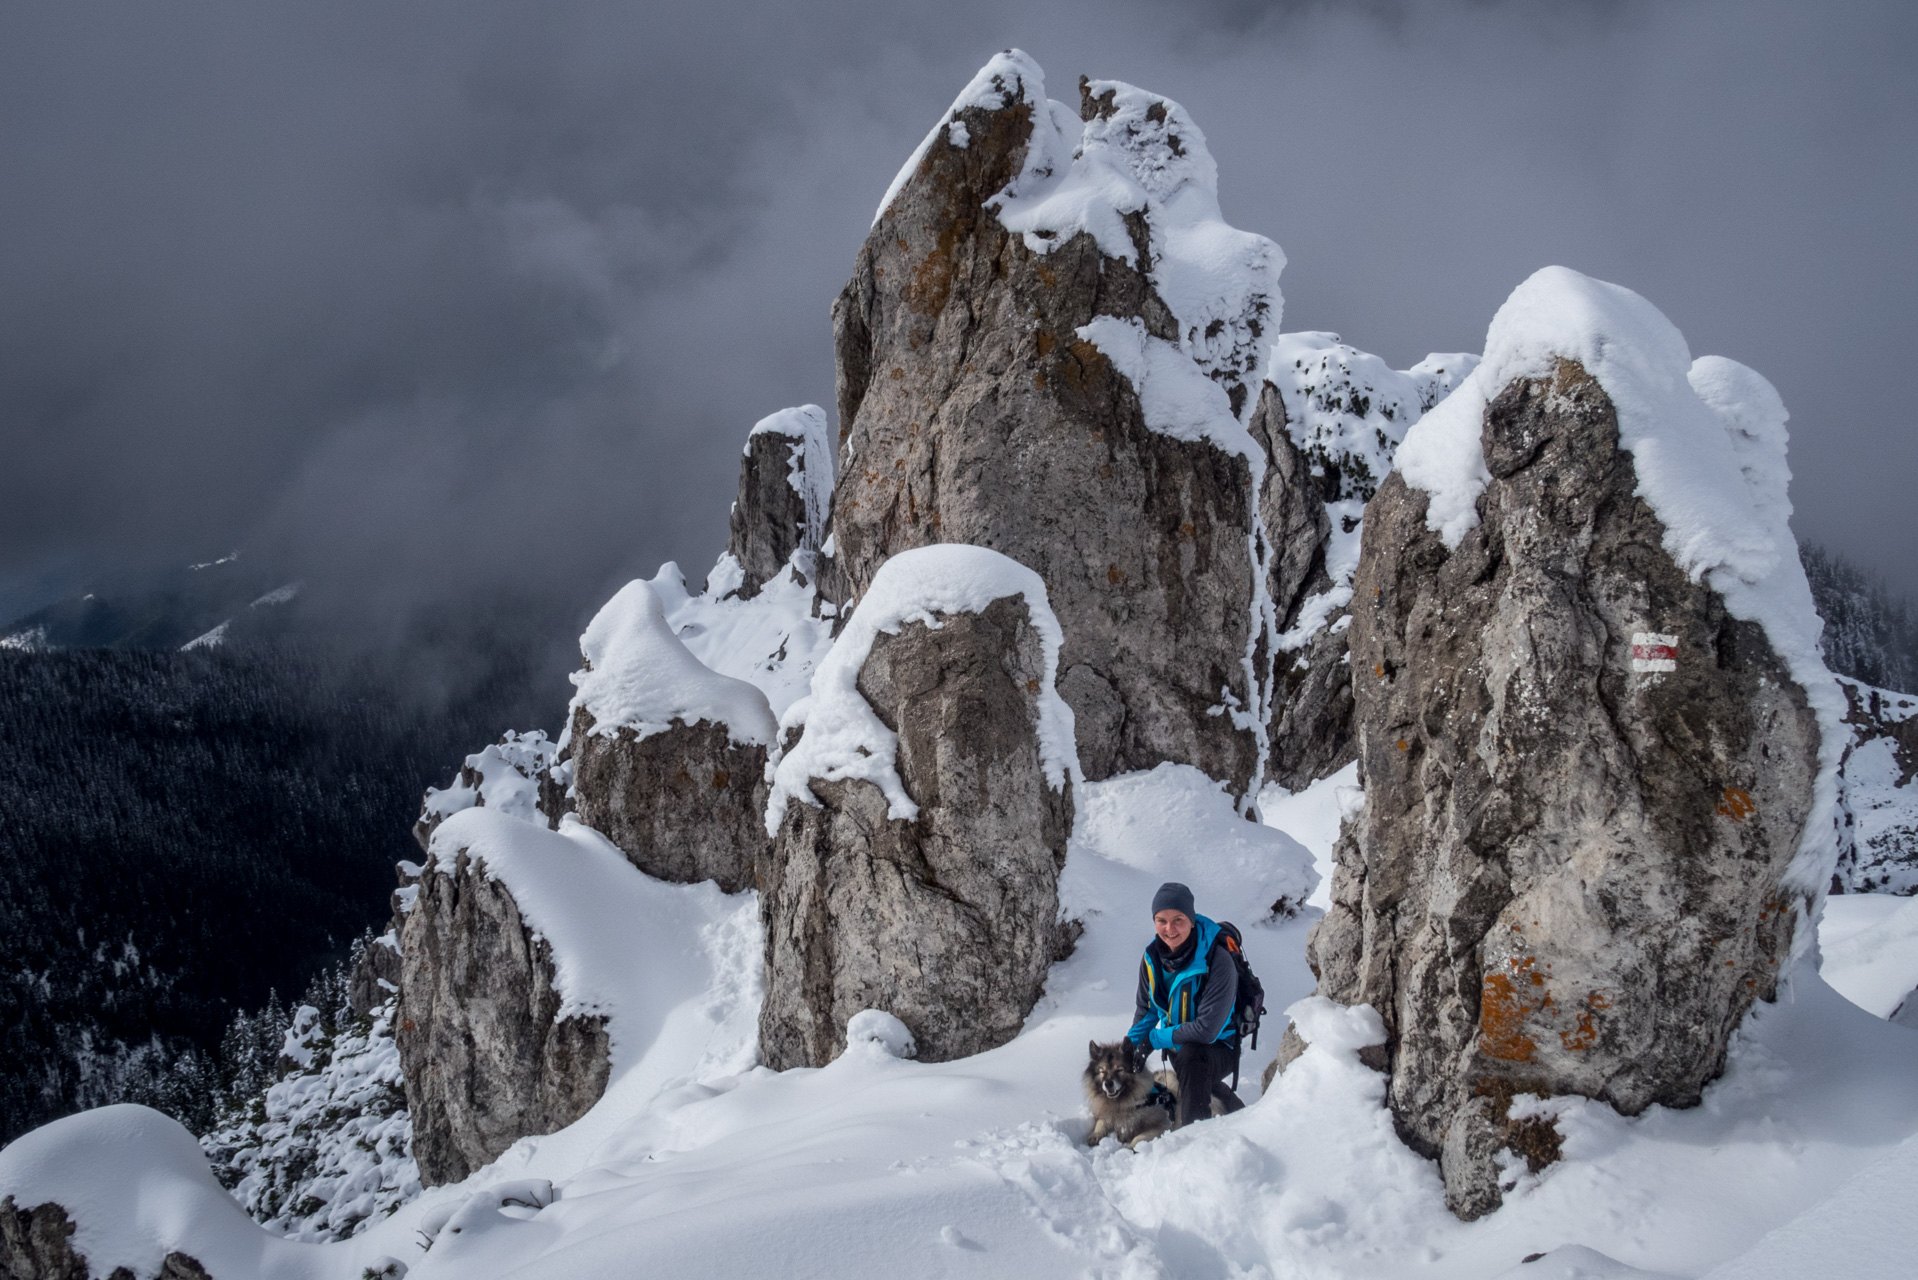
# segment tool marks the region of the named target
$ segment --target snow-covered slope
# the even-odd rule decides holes
[[[867,1040],[829,1068],[777,1074],[750,1067],[758,941],[753,896],[726,899],[707,886],[661,886],[610,855],[595,865],[621,885],[620,944],[643,980],[610,997],[631,1054],[595,1110],[565,1132],[523,1142],[463,1185],[432,1190],[352,1241],[315,1248],[273,1240],[218,1191],[190,1139],[153,1114],[120,1109],[64,1120],[0,1154],[0,1191],[27,1205],[54,1198],[78,1211],[82,1252],[149,1270],[167,1247],[195,1255],[220,1275],[352,1277],[389,1255],[415,1276],[704,1274],[712,1267],[799,1275],[998,1274],[1009,1261],[1036,1273],[1491,1276],[1529,1255],[1578,1245],[1649,1271],[1691,1276],[1731,1259],[1918,1128],[1918,1034],[1873,1019],[1803,972],[1779,1005],[1761,1009],[1702,1108],[1626,1119],[1584,1101],[1554,1104],[1568,1159],[1519,1181],[1499,1215],[1468,1227],[1446,1214],[1434,1168],[1396,1141],[1378,1077],[1356,1061],[1368,1016],[1309,999],[1293,1011],[1313,1047],[1248,1111],[1131,1151],[1083,1148],[1077,1078],[1087,1039],[1117,1036],[1130,1018],[1130,971],[1147,932],[1142,905],[1161,878],[1202,885],[1201,909],[1247,925],[1248,950],[1277,1007],[1297,1002],[1312,986],[1301,944],[1312,917],[1266,920],[1272,902],[1311,890],[1310,854],[1281,834],[1243,822],[1220,787],[1187,768],[1167,766],[1089,786],[1061,894],[1088,927],[1075,956],[1057,966],[1024,1034],[1001,1050],[951,1064],[916,1065]],[[480,810],[459,818],[549,842],[567,837]],[[1271,1025],[1245,1068],[1244,1093],[1277,1042]],[[98,1212],[138,1198],[140,1214]],[[601,902],[616,886],[586,887]],[[517,887],[538,863],[512,871]]]
[[[407,1264],[409,1277],[756,1274],[807,1276],[1002,1275],[1009,1264],[1029,1274],[1484,1277],[1575,1245],[1648,1272],[1695,1276],[1733,1260],[1918,1130],[1918,1034],[1871,1017],[1803,970],[1777,1005],[1761,1007],[1701,1108],[1626,1118],[1583,1100],[1537,1104],[1557,1115],[1567,1158],[1538,1175],[1520,1174],[1500,1213],[1468,1226],[1447,1214],[1435,1168],[1399,1143],[1382,1100],[1383,1079],[1358,1063],[1371,1015],[1310,999],[1302,945],[1313,916],[1267,919],[1273,900],[1311,889],[1310,854],[1281,834],[1242,821],[1220,786],[1181,766],[1089,785],[1061,894],[1088,925],[1075,955],[1054,967],[1045,996],[1013,1043],[971,1059],[932,1065],[896,1058],[880,1039],[861,1041],[828,1068],[774,1073],[751,1066],[759,940],[752,894],[726,899],[707,886],[664,886],[609,858],[601,872],[632,881],[620,938],[642,980],[614,1015],[632,1052],[594,1111],[560,1134],[527,1139],[462,1185],[433,1189],[353,1240],[320,1246],[283,1242],[250,1222],[212,1180],[191,1138],[154,1114],[122,1108],[63,1120],[0,1153],[0,1192],[28,1205],[54,1198],[79,1210],[81,1250],[151,1272],[164,1245],[203,1259],[215,1276],[354,1277],[386,1256]],[[1115,1038],[1130,1020],[1130,976],[1148,932],[1144,904],[1165,877],[1201,885],[1200,910],[1239,922],[1274,1007],[1289,1006],[1313,1046],[1248,1110],[1130,1151],[1086,1148],[1078,1080],[1088,1038]],[[1241,1078],[1247,1097],[1279,1037],[1276,1015]],[[530,836],[564,840],[526,822]]]

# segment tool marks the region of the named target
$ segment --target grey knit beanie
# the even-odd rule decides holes
[[[1152,914],[1155,918],[1159,912],[1169,909],[1179,911],[1189,919],[1196,919],[1193,892],[1186,885],[1176,882],[1167,882],[1161,886],[1155,895],[1152,904]]]

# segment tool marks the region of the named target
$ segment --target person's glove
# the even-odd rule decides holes
[[[1142,1041],[1128,1041],[1129,1051],[1128,1067],[1135,1073],[1145,1071],[1151,1050],[1148,1044]]]
[[[1148,1040],[1152,1048],[1171,1052],[1175,1047],[1172,1028],[1155,1026],[1148,1032]]]

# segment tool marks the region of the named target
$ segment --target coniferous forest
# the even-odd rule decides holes
[[[0,931],[0,1144],[61,1114],[113,1101],[144,1101],[204,1129],[224,1088],[250,1086],[278,1052],[282,1008],[339,961],[368,928],[384,927],[396,860],[418,854],[409,832],[424,786],[445,784],[461,758],[522,710],[528,680],[526,664],[503,656],[451,703],[408,698],[393,676],[348,655],[271,646],[190,651],[84,650],[0,653]]]

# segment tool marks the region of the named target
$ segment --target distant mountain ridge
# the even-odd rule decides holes
[[[234,552],[216,560],[179,567],[59,600],[6,624],[0,631],[0,648],[20,650],[164,650],[243,639],[267,641],[283,635],[289,622],[282,607],[297,597],[299,584],[275,576],[271,569]]]

